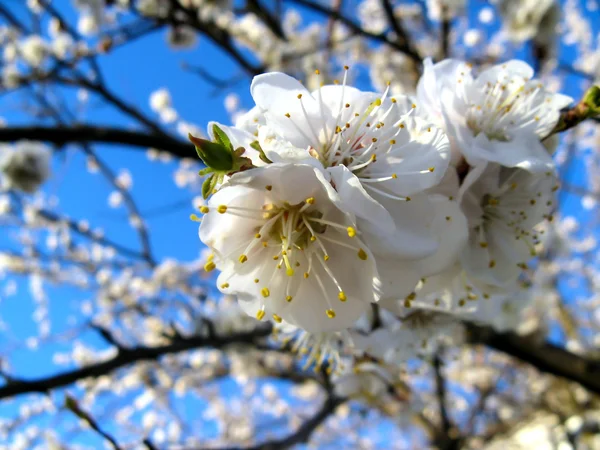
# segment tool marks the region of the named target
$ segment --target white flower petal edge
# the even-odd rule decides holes
[[[573,102],[570,97],[548,91],[539,81],[533,80],[533,69],[524,62],[515,60],[491,67],[475,78],[471,75],[469,66],[459,61],[447,60],[434,65],[429,62],[425,63],[425,72],[418,86],[418,98],[432,109],[431,116],[439,120],[440,116],[453,146],[453,151],[462,153],[470,165],[478,165],[485,162],[493,162],[510,167],[518,167],[537,173],[553,169],[552,161],[540,140],[546,138],[558,121],[561,109]]]
[[[339,197],[321,170],[310,165],[298,164],[271,164],[263,168],[254,169],[234,175],[210,200],[199,231],[201,240],[215,252],[214,263],[222,272],[218,279],[219,288],[225,293],[237,295],[244,310],[260,319],[271,317],[277,322],[283,320],[311,332],[342,330],[352,325],[368,307],[371,302],[379,300],[380,285],[374,258],[367,246],[361,240],[353,216],[342,209]]]
[[[550,219],[554,204],[554,193],[558,188],[558,182],[553,172],[536,174],[520,169],[513,169],[489,163],[484,170],[477,170],[479,177],[474,181],[467,175],[468,188],[462,192],[461,205],[469,224],[469,241],[461,256],[461,262],[470,277],[483,283],[498,286],[514,284],[520,273],[527,268],[527,262],[536,255],[536,247],[539,242],[537,226],[546,219]]]

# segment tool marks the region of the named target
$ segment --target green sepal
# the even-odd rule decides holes
[[[216,143],[223,145],[225,147],[231,151],[233,151],[233,145],[232,145],[230,140],[226,134],[224,133],[222,129],[215,124],[213,126],[213,132],[215,139]]]
[[[233,167],[233,153],[232,149],[220,143],[213,142],[203,139],[195,137],[189,133],[188,138],[194,144],[197,154],[207,167],[211,168],[218,171],[231,171]]]
[[[204,199],[206,199],[210,196],[216,185],[217,181],[217,175],[213,174],[211,175],[205,179],[202,185],[202,195]]]
[[[263,150],[258,141],[253,141],[250,145],[251,147],[259,153],[259,157],[262,161],[266,163],[271,164],[272,162],[266,155]]]

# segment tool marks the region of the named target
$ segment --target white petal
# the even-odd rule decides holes
[[[299,81],[283,73],[274,72],[256,76],[252,81],[251,94],[257,106],[264,110],[268,125],[282,137],[287,140],[295,147],[306,148],[312,145],[315,146],[319,140],[316,132],[319,128],[319,123],[322,122],[319,104]]]
[[[485,161],[494,162],[509,167],[518,167],[533,172],[546,172],[553,169],[554,165],[552,158],[536,135],[528,136],[521,136],[508,142],[504,142],[496,140],[489,140],[484,133],[480,133],[472,142],[472,146],[463,149],[467,161],[472,165],[478,165]]]
[[[394,231],[396,227],[395,223],[390,214],[380,203],[375,200],[367,193],[357,177],[344,166],[335,166],[327,169],[334,184],[335,188],[344,204],[344,208],[351,212],[358,217],[372,223],[373,227],[379,228],[385,232],[389,233]]]

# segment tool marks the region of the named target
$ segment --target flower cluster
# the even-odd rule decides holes
[[[200,240],[213,251],[204,269],[220,269],[217,285],[223,293],[236,296],[243,310],[258,319],[296,327],[313,335],[301,340],[330,348],[327,336],[348,336],[356,348],[392,363],[423,351],[431,337],[459,319],[498,323],[503,328],[515,328],[523,305],[516,306],[512,299],[521,298],[528,264],[540,247],[540,223],[552,219],[554,193],[558,188],[551,152],[546,143],[570,98],[550,92],[533,79],[533,70],[523,62],[511,61],[474,75],[467,63],[447,59],[437,64],[427,61],[414,97],[361,91],[347,84],[348,67],[344,67],[344,81],[309,91],[297,80],[282,73],[269,73],[255,77],[250,88],[256,106],[231,127],[214,123],[208,125],[211,141],[190,137],[207,167],[203,193],[211,198],[201,208]],[[320,360],[326,351],[322,349],[312,359]]]
[[[0,187],[7,189],[15,189],[27,193],[35,193],[42,184],[47,180],[50,175],[50,158],[51,154],[48,148],[42,143],[30,141],[21,141],[12,146],[4,146],[0,147]]]

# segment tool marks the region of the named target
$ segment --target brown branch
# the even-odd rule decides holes
[[[600,394],[600,360],[588,359],[547,342],[540,343],[532,337],[520,336],[514,333],[498,333],[490,327],[468,324],[467,329],[468,339],[471,344],[480,344],[505,353],[531,365],[540,371],[564,378],[580,384],[596,394]]]
[[[450,419],[447,408],[447,396],[446,381],[442,373],[442,368],[443,364],[440,354],[435,354],[433,361],[433,366],[435,379],[436,393],[440,411],[441,427],[435,439],[437,447],[444,450],[457,450],[460,446],[460,440],[457,436],[456,429]]]
[[[355,34],[384,43],[404,53],[412,59],[420,66],[422,63],[421,56],[412,48],[405,43],[401,43],[389,40],[384,33],[372,33],[365,30],[359,25],[352,20],[338,12],[323,5],[315,3],[310,0],[289,0],[293,3],[320,13],[335,19],[344,25]]]
[[[196,158],[194,147],[188,142],[163,134],[156,134],[139,131],[132,131],[119,128],[85,125],[66,127],[23,126],[0,128],[0,142],[12,142],[24,139],[48,142],[60,146],[72,143],[92,143],[119,144],[147,148],[154,148],[168,153],[179,158]]]
[[[336,408],[347,400],[330,395],[316,414],[302,424],[294,433],[284,438],[270,441],[250,447],[243,448],[235,447],[226,448],[220,450],[278,450],[290,448],[298,444],[307,443],[314,432],[322,423],[335,412]]]
[[[156,347],[139,347],[122,350],[110,359],[56,375],[34,380],[22,380],[9,382],[0,387],[0,399],[12,397],[28,393],[45,393],[57,388],[66,386],[83,379],[91,377],[95,378],[140,361],[155,360],[167,354],[177,353],[202,347],[221,348],[234,343],[252,343],[261,338],[268,336],[271,332],[271,328],[261,326],[251,331],[223,336],[206,337],[202,336],[194,336],[186,338],[181,338],[169,344]]]

